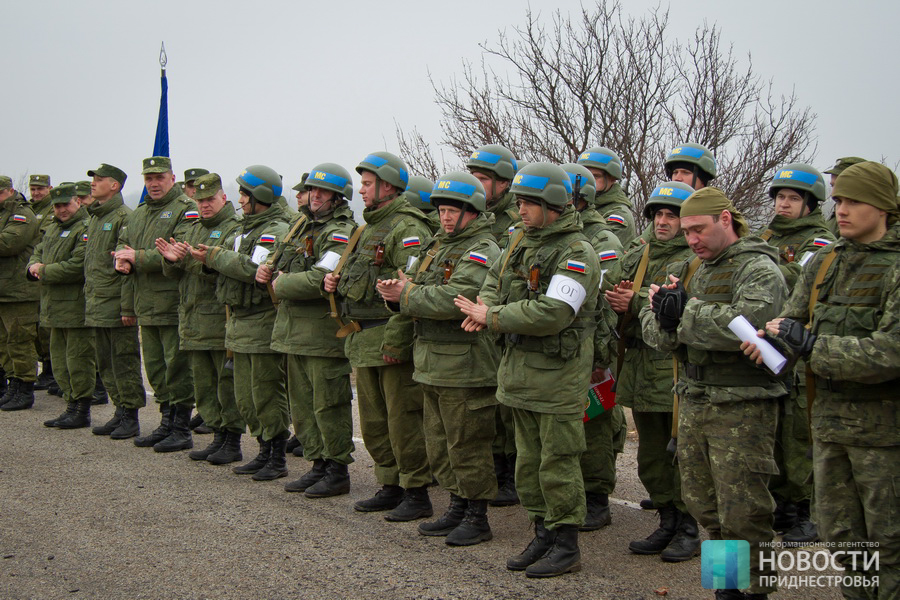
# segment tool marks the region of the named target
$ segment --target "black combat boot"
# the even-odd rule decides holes
[[[162,453],[193,449],[193,440],[189,426],[190,416],[193,409],[190,404],[178,404],[171,407],[171,427],[170,434],[152,446],[154,451]]]
[[[8,383],[6,373],[4,368],[0,367],[0,398],[5,395],[8,387]]]
[[[404,497],[404,490],[400,486],[385,484],[373,497],[366,500],[357,501],[354,505],[354,510],[361,512],[375,512],[395,509],[400,504]]]
[[[21,380],[17,378],[13,377],[8,379],[8,384],[4,393],[0,399],[0,407],[4,406],[12,400],[15,396],[19,386],[21,384]]]
[[[113,417],[103,425],[96,426],[92,430],[93,435],[110,435],[119,425],[122,419],[122,414],[125,409],[121,407],[116,407]]]
[[[191,459],[196,461],[207,460],[210,456],[216,452],[224,445],[226,434],[224,430],[216,430],[212,441],[206,448],[190,451],[189,456]]]
[[[515,455],[508,456],[503,454],[494,455],[495,471],[497,477],[498,489],[497,497],[490,501],[490,506],[510,506],[518,504],[520,501],[515,488]]]
[[[797,519],[796,523],[792,528],[785,532],[782,539],[787,543],[800,545],[814,542],[818,540],[817,528],[815,524],[810,521],[810,500],[802,500],[797,505]]]
[[[56,427],[60,429],[76,429],[89,427],[91,423],[90,414],[92,397],[80,399],[76,402],[76,408],[75,412],[68,415],[57,423]]]
[[[0,408],[0,410],[9,411],[13,411],[29,409],[34,405],[34,382],[27,382],[19,380],[16,388],[16,392],[14,397]]]
[[[747,596],[739,590],[733,589],[723,589],[715,591],[715,600],[745,600]]]
[[[640,501],[639,505],[641,509],[646,510],[654,510],[656,507],[652,499],[646,498]]]
[[[101,405],[109,403],[109,397],[106,389],[98,373],[96,376],[95,387],[92,400],[92,405]]]
[[[326,460],[326,474],[324,478],[306,489],[305,496],[309,498],[315,498],[332,497],[340,495],[348,494],[350,490],[350,480],[349,476],[348,465],[337,462],[331,459]]]
[[[294,450],[298,447],[302,446],[300,441],[295,434],[287,441],[286,447],[286,452],[293,454]]]
[[[117,440],[126,439],[140,435],[139,419],[138,414],[139,408],[122,408],[121,419],[117,427],[110,433],[110,438]]]
[[[575,525],[560,525],[556,530],[556,535],[552,546],[543,557],[526,568],[526,577],[552,577],[571,572],[576,572],[581,569],[580,552],[578,541],[579,527]]]
[[[243,460],[241,449],[241,438],[243,434],[239,432],[226,431],[225,440],[222,447],[216,452],[210,455],[206,460],[213,465],[222,465]]]
[[[608,495],[590,492],[586,492],[586,517],[583,525],[580,527],[580,531],[595,531],[611,524],[611,515],[609,505]]]
[[[35,383],[34,389],[39,390],[47,390],[52,386],[56,386],[56,382],[53,373],[52,364],[49,359],[42,362],[42,369],[40,374],[39,374]]]
[[[426,486],[419,487],[406,489],[403,499],[398,506],[385,515],[385,520],[393,522],[404,522],[429,517],[433,515],[433,509]]]
[[[66,409],[58,417],[44,421],[43,425],[47,427],[58,427],[59,423],[73,415],[77,412],[77,402],[72,401],[67,403]]]
[[[507,560],[507,569],[515,571],[522,571],[539,560],[550,550],[554,543],[556,532],[546,529],[543,519],[538,518],[534,523],[534,537],[522,553]]]
[[[287,476],[288,472],[286,465],[286,452],[285,448],[287,440],[289,436],[286,432],[277,436],[271,440],[271,449],[268,461],[264,467],[252,475],[252,479],[258,481],[267,481]]]
[[[467,500],[451,493],[450,500],[448,508],[444,514],[436,520],[422,523],[418,526],[418,530],[421,535],[428,536],[446,536],[460,525],[465,517],[468,504]]]
[[[325,459],[314,459],[311,469],[298,479],[285,484],[285,492],[303,492],[321,480],[324,479],[327,473],[327,464]]]
[[[672,540],[668,545],[661,553],[661,559],[666,562],[683,562],[691,559],[699,553],[701,543],[697,521],[687,511],[679,514],[679,524],[677,528],[676,533]]]
[[[215,433],[215,430],[206,424],[204,419],[198,412],[190,421],[189,426],[190,430],[200,435]]]
[[[445,544],[452,546],[468,546],[491,540],[493,536],[487,517],[488,500],[468,500],[468,505],[463,519],[459,526],[454,529],[446,536]]]
[[[300,458],[304,458],[304,447],[302,443],[298,438],[297,440],[298,444],[290,452],[295,456]]]
[[[662,552],[667,547],[674,537],[677,530],[679,519],[679,512],[673,504],[666,504],[659,507],[658,511],[659,521],[659,527],[645,539],[633,541],[629,543],[629,550],[634,553],[643,555],[658,554]]]
[[[778,533],[783,533],[789,530],[795,526],[797,521],[797,506],[792,502],[775,495],[776,507],[774,513],[773,529]]]
[[[259,447],[259,451],[256,457],[247,463],[231,468],[235,474],[254,474],[267,465],[272,449],[272,441],[263,441],[262,437],[257,437]]]
[[[134,445],[140,447],[150,447],[163,440],[171,433],[172,421],[172,408],[169,403],[160,403],[159,410],[161,414],[161,418],[159,426],[146,436],[138,437],[134,440]]]

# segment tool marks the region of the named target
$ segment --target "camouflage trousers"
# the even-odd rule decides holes
[[[307,356],[287,354],[287,392],[294,431],[304,448],[304,456],[307,460],[326,459],[333,460],[341,464],[353,463],[352,453],[355,449],[353,441],[352,400],[353,396],[350,379],[351,367],[347,358]]]
[[[516,451],[515,446],[515,427],[511,408],[498,403],[495,413],[495,437],[492,443],[492,453],[498,455],[515,456]]]
[[[873,589],[842,588],[845,598],[900,599],[900,476],[897,471],[900,464],[900,446],[877,447],[851,446],[823,441],[814,437],[814,449],[815,515],[819,533],[824,542],[835,545],[831,550],[877,550],[879,554],[879,571],[865,574],[879,577],[879,588],[876,595]],[[842,561],[847,570],[843,575],[860,575],[864,573],[851,571],[850,557],[846,555]],[[858,558],[857,568],[862,567]]]
[[[284,355],[279,353],[244,353],[234,352],[234,369],[235,397],[238,409],[252,436],[268,441],[278,436],[289,433],[290,418],[285,383],[286,379]]]
[[[622,407],[616,406],[613,410],[607,411],[583,423],[586,448],[580,459],[581,468],[585,491],[598,494],[612,494],[616,484],[616,444],[620,426],[623,420],[616,418],[615,410],[622,412]]]
[[[475,500],[492,500],[497,494],[497,485],[491,447],[495,437],[496,387],[462,388],[423,385],[424,401],[424,425],[427,456],[433,472],[439,484],[448,491],[463,498]]]
[[[96,381],[96,357],[93,332],[90,328],[50,328],[50,353],[54,368],[54,377],[62,392],[64,400],[69,402],[92,399]]]
[[[527,511],[531,522],[542,518],[547,529],[555,529],[561,525],[582,525],[586,515],[585,491],[580,462],[580,458],[585,449],[583,413],[571,414],[548,414],[513,408],[515,423],[517,458],[515,475],[516,487],[522,504]]]
[[[51,341],[51,328],[43,327],[39,325],[37,329],[37,335],[35,339],[35,349],[39,361],[43,362],[48,360],[52,361],[51,351],[50,347]]]
[[[773,456],[778,406],[776,400],[752,400],[718,403],[695,401],[685,394],[680,405],[677,452],[681,474],[682,497],[688,510],[709,533],[711,539],[746,540],[750,545],[750,593],[766,593],[774,591],[774,587],[761,586],[759,577],[775,575],[774,571],[760,568],[759,552],[771,550],[762,546],[774,539],[773,522],[774,501],[768,488],[769,478],[778,472]]]
[[[115,406],[130,409],[140,409],[146,405],[146,394],[143,382],[138,327],[93,328],[98,372],[111,400]]]
[[[775,457],[780,473],[770,481],[770,489],[773,494],[794,503],[812,499],[812,460],[809,454],[810,447],[809,432],[805,408],[800,404],[800,397],[805,405],[805,387],[798,390],[803,396],[786,396],[779,399],[779,418],[776,436]]]
[[[423,395],[420,385],[412,380],[413,362],[394,365],[357,368],[357,389],[361,431],[366,448],[375,463],[376,480],[382,485],[399,485],[407,489],[429,485],[433,481],[425,447],[423,420]]]
[[[36,363],[38,358],[35,346],[38,316],[36,302],[12,302],[8,303],[0,303],[0,363],[3,367],[8,378],[17,378],[25,382],[34,382],[36,378]]]
[[[194,388],[194,394],[197,410],[207,425],[213,429],[241,433],[245,432],[245,425],[237,406],[235,397],[234,374],[233,367],[225,367],[226,359],[226,350],[190,350],[189,354]]]
[[[673,412],[648,412],[631,410],[639,438],[637,455],[638,471],[639,477],[655,506],[674,504],[679,511],[686,512],[686,508],[682,499],[680,470],[674,455],[667,450],[672,434]]]
[[[193,385],[188,353],[180,350],[179,343],[178,326],[141,326],[141,341],[144,367],[149,382],[154,391],[156,402],[180,405],[192,405],[194,401],[193,396]]]

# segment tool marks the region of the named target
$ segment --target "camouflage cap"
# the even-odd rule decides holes
[[[214,173],[210,173],[199,176],[194,182],[195,188],[194,200],[197,201],[213,197],[222,189],[222,184],[220,176]]]
[[[91,177],[97,176],[104,177],[110,177],[119,183],[120,187],[123,186],[127,178],[127,176],[124,171],[114,166],[104,163],[102,163],[98,168],[87,171],[87,175]]]
[[[293,190],[301,193],[307,191],[306,182],[309,174],[308,172],[302,174],[300,183],[292,187]]]
[[[868,204],[894,215],[898,214],[898,178],[890,169],[879,163],[871,161],[864,161],[850,166],[837,177],[832,192],[833,197],[845,198]]]
[[[195,180],[202,175],[206,175],[210,173],[208,170],[200,168],[194,168],[184,171],[184,181],[187,183]]]
[[[170,157],[158,156],[143,159],[142,174],[166,173],[172,171],[172,165]]]
[[[4,175],[0,175],[0,190],[13,188],[12,179],[9,177]]]
[[[834,166],[827,170],[823,171],[823,173],[837,176],[849,167],[855,164],[866,162],[866,159],[859,157],[851,156],[849,157],[842,157],[837,159]]]
[[[76,191],[76,196],[83,197],[91,195],[91,181],[79,181],[75,183]]]
[[[73,183],[63,183],[52,189],[49,194],[51,199],[51,204],[68,204],[76,195],[76,185]]]
[[[729,211],[738,225],[737,232],[739,237],[745,237],[749,232],[749,227],[746,221],[734,205],[719,188],[711,187],[705,187],[691,194],[681,205],[680,215],[682,219],[693,216],[719,216],[723,210]]]
[[[43,174],[32,174],[29,178],[29,186],[42,187],[46,187],[51,185],[51,179],[49,175]]]

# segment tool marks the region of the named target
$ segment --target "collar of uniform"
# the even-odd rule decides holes
[[[88,207],[87,208],[88,214],[92,216],[103,217],[124,205],[124,200],[121,194],[117,192],[108,200],[102,204],[95,202]]]

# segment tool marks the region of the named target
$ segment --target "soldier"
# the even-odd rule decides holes
[[[195,180],[201,176],[209,174],[208,169],[198,168],[193,168],[185,171],[184,174],[183,189],[185,194],[189,197],[193,199],[195,196],[196,191]]]
[[[826,197],[825,183],[821,174],[811,166],[803,163],[791,163],[777,170],[769,188],[769,194],[774,200],[775,216],[766,228],[757,234],[779,250],[779,267],[790,290],[794,288],[803,268],[821,248],[835,240],[826,226],[819,205]],[[776,459],[780,474],[769,483],[776,501],[775,522],[774,527],[777,532],[784,532],[783,540],[787,542],[806,543],[817,540],[815,525],[810,520],[812,461],[808,455],[810,444],[804,408],[806,399],[805,366],[801,364],[791,376],[790,394],[779,400],[778,430],[776,434]]]
[[[420,210],[427,218],[431,230],[433,234],[441,231],[442,229],[440,218],[437,208],[430,201],[431,194],[435,183],[426,177],[418,176],[411,176],[406,191],[405,195],[410,205]]]
[[[450,507],[438,520],[419,524],[418,533],[428,536],[446,536],[446,544],[467,547],[493,538],[487,518],[488,502],[498,494],[492,454],[495,430],[496,380],[499,357],[494,340],[486,333],[467,332],[461,329],[463,316],[453,302],[459,294],[474,301],[489,270],[501,253],[491,230],[491,219],[486,213],[485,195],[482,184],[468,172],[451,172],[438,180],[430,199],[440,214],[442,230],[420,253],[417,260],[408,271],[414,276],[410,279],[400,270],[400,278],[379,282],[377,289],[384,299],[403,314],[415,318],[414,379],[423,385],[425,436],[429,462],[440,485],[450,492]]]
[[[179,281],[180,299],[178,310],[180,350],[189,355],[197,413],[215,434],[212,442],[205,448],[191,451],[188,456],[194,460],[203,460],[219,465],[242,460],[240,438],[246,428],[235,402],[233,369],[226,366],[225,338],[226,314],[224,305],[216,300],[217,274],[206,269],[190,255],[191,248],[204,244],[213,247],[230,245],[240,228],[240,222],[222,187],[220,178],[217,174],[198,175],[195,181],[194,200],[199,208],[196,216],[189,210],[184,216],[193,222],[181,241],[156,239],[156,248],[166,260],[163,264],[163,273]]]
[[[336,336],[338,325],[329,315],[333,309],[321,293],[324,277],[336,265],[356,228],[348,202],[354,192],[350,173],[338,164],[324,163],[313,168],[306,182],[309,205],[300,208],[300,214],[270,260],[261,264],[257,270],[256,282],[271,286],[279,303],[273,331],[271,349],[287,355],[288,398],[294,430],[307,460],[312,462],[312,468],[299,479],[284,485],[287,492],[304,492],[309,499],[349,494],[350,484],[348,469],[355,447],[353,442],[351,366],[344,352],[344,341]]]
[[[631,408],[639,439],[637,459],[639,476],[658,512],[660,526],[645,539],[629,543],[629,550],[638,554],[660,554],[663,561],[676,562],[693,558],[700,540],[696,535],[697,523],[686,509],[681,496],[680,472],[667,449],[671,436],[673,421],[673,366],[671,353],[654,349],[644,342],[638,317],[647,300],[650,284],[663,285],[668,283],[669,265],[689,259],[693,254],[682,234],[680,223],[681,204],[695,191],[687,185],[679,182],[666,182],[653,191],[644,208],[644,217],[652,222],[654,228],[646,235],[645,244],[632,248],[621,262],[622,278],[605,296],[619,317],[619,367],[617,377],[617,403]]]
[[[850,166],[867,160],[863,158],[850,156],[837,159],[834,166],[823,172],[830,175],[829,185],[833,189],[837,177]],[[835,237],[841,236],[838,228],[835,209],[833,210],[830,218],[827,220],[826,225]]]
[[[81,428],[90,426],[90,413],[96,376],[96,361],[92,330],[84,325],[84,260],[87,237],[88,214],[75,195],[75,183],[58,185],[49,193],[54,215],[28,264],[28,279],[41,282],[41,324],[50,330],[50,349],[53,362],[56,366],[55,377],[67,403],[67,408],[59,417],[44,422],[44,426],[65,429]]]
[[[284,357],[270,348],[276,312],[272,297],[265,287],[257,284],[255,278],[258,266],[265,262],[277,241],[287,233],[289,220],[282,195],[282,177],[265,165],[252,165],[243,170],[236,180],[240,189],[240,204],[243,214],[239,235],[234,239],[233,250],[219,245],[200,244],[192,253],[195,258],[219,273],[216,294],[218,301],[226,305],[230,312],[226,327],[225,347],[234,354],[235,397],[240,414],[259,444],[259,454],[250,461],[231,470],[237,474],[251,474],[255,481],[272,480],[286,476],[286,445],[289,435],[289,417],[285,383]],[[239,436],[233,441],[239,449]]]
[[[116,408],[114,415],[107,423],[94,427],[91,432],[97,435],[108,435],[113,439],[125,439],[139,435],[138,411],[146,404],[136,317],[123,313],[123,288],[131,286],[131,279],[116,272],[110,255],[119,245],[124,234],[125,224],[132,211],[124,203],[121,191],[128,176],[119,168],[105,163],[86,173],[92,178],[91,196],[95,201],[86,209],[90,216],[84,262],[85,324],[93,329],[94,343],[99,374]]]
[[[426,487],[433,481],[427,458],[423,430],[423,399],[421,387],[414,382],[412,356],[413,335],[411,319],[400,315],[393,316],[375,289],[378,279],[391,279],[399,268],[406,268],[431,235],[420,211],[411,207],[403,194],[409,180],[407,166],[399,157],[387,152],[374,152],[363,159],[356,168],[361,177],[360,193],[366,206],[363,215],[366,224],[354,244],[348,244],[336,268],[324,278],[324,293],[335,293],[341,297],[341,314],[350,320],[337,334],[346,337],[345,351],[357,373],[358,404],[363,440],[375,463],[375,475],[382,488],[371,498],[354,503],[355,510],[362,512],[390,511],[384,518],[389,521],[408,521],[431,516],[433,511]]]
[[[632,204],[619,183],[623,176],[622,161],[618,154],[607,148],[601,147],[593,147],[580,154],[577,163],[587,168],[595,178],[596,188],[595,208],[605,219],[608,227],[616,235],[623,246],[627,245],[636,235]]]
[[[688,185],[695,190],[699,190],[709,185],[710,181],[717,176],[717,164],[715,158],[710,150],[702,145],[694,143],[684,143],[672,149],[664,163],[665,173],[668,179]]]
[[[516,175],[512,188],[524,224],[489,272],[477,304],[460,295],[455,303],[467,317],[462,325],[467,331],[484,330],[505,335],[505,346],[499,368],[497,400],[513,409],[517,454],[515,479],[520,498],[535,526],[535,537],[522,553],[506,561],[509,570],[525,570],[528,577],[550,577],[581,569],[578,531],[585,518],[584,486],[579,459],[585,448],[583,414],[592,369],[600,270],[598,255],[583,236],[581,223],[570,203],[572,191],[569,175],[555,164],[531,163]]]
[[[94,202],[94,198],[91,195],[91,181],[83,180],[75,183],[76,189],[76,196],[81,206],[86,207],[90,206]]]
[[[29,179],[29,187],[31,198],[31,205],[40,226],[40,233],[36,243],[40,242],[43,235],[52,220],[53,215],[52,205],[49,193],[53,189],[50,176],[45,174],[32,174]],[[54,395],[60,395],[53,375],[52,364],[49,347],[49,329],[39,326],[36,348],[41,365],[41,372],[36,381],[34,389],[45,390]]]
[[[900,588],[900,523],[894,518],[900,511],[900,496],[897,492],[897,466],[900,462],[900,426],[897,391],[900,380],[900,305],[900,236],[897,176],[880,163],[866,161],[849,166],[838,176],[832,191],[841,238],[818,253],[802,272],[792,295],[778,318],[766,323],[765,330],[780,341],[791,358],[805,357],[816,393],[810,398],[816,514],[820,537],[831,548],[853,548],[878,554],[879,569],[862,572],[863,562],[845,551],[839,561],[846,567],[841,589],[847,599],[894,598]],[[843,582],[863,575],[867,578],[878,577],[880,589],[846,586]],[[754,345],[744,343],[745,353],[760,362]]]
[[[39,236],[39,223],[30,205],[21,194],[14,189],[10,177],[0,175],[0,256],[0,366],[3,370],[4,379],[8,378],[8,384],[0,402],[0,408],[5,411],[26,409],[32,407],[34,401],[35,365],[37,361],[36,341],[39,304],[38,299],[39,287],[26,279],[27,265]]]
[[[309,173],[303,173],[301,177],[301,181],[291,189],[297,192],[295,196],[297,203],[297,208],[298,212],[308,205],[309,201],[309,192],[305,185],[309,175]]]
[[[732,590],[717,590],[717,598],[765,598],[776,586],[764,584],[759,577],[775,574],[759,559],[773,538],[772,522],[773,500],[768,488],[769,477],[778,473],[773,456],[778,404],[776,400],[787,392],[782,379],[754,365],[743,356],[738,338],[728,329],[728,323],[741,314],[752,323],[764,323],[778,313],[788,292],[777,263],[777,251],[757,236],[749,236],[746,222],[720,189],[708,187],[695,192],[681,205],[680,225],[696,258],[674,266],[668,286],[651,285],[647,303],[640,312],[644,342],[660,351],[671,351],[678,360],[676,391],[680,399],[677,439],[677,455],[681,472],[682,495],[689,513],[706,528],[712,540],[738,539],[750,542],[750,586],[746,596]],[[696,526],[681,525],[684,534],[697,538]]]
[[[160,425],[148,435],[136,438],[133,443],[139,447],[153,447],[156,452],[168,452],[192,448],[193,442],[188,425],[193,405],[193,387],[188,356],[179,351],[178,326],[178,282],[165,276],[162,271],[164,260],[155,246],[156,239],[184,238],[193,221],[185,215],[190,211],[196,213],[196,204],[176,187],[171,159],[158,156],[144,159],[142,172],[147,193],[145,200],[126,218],[124,231],[114,254],[116,270],[129,276],[130,281],[123,284],[121,309],[123,325],[140,325],[144,367],[161,412]]]

